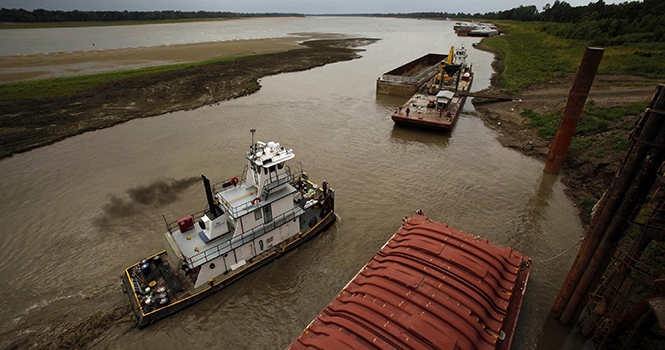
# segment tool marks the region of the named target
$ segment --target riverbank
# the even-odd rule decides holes
[[[584,223],[588,225],[592,208],[609,185],[617,169],[618,163],[623,157],[629,134],[654,91],[657,80],[631,75],[599,75],[595,79],[576,135],[573,140],[562,171],[562,182],[568,186],[567,194],[572,198]],[[491,128],[498,131],[501,144],[530,156],[546,159],[558,124],[560,112],[563,108],[575,74],[563,68],[548,71],[537,79],[530,77],[525,79],[528,71],[512,70],[506,79],[505,68],[519,58],[513,50],[507,52],[488,45],[486,39],[474,47],[496,54],[493,66],[495,73],[491,81],[491,87],[485,91],[497,93],[521,92],[515,101],[507,102],[493,102],[475,98],[473,102],[478,115]],[[576,50],[580,48],[566,46],[565,50]],[[553,51],[550,56],[555,56],[561,52]]]
[[[187,110],[247,95],[260,89],[259,79],[266,76],[289,72],[305,70],[331,63],[359,58],[359,47],[373,43],[378,39],[341,39],[337,40],[316,40],[303,43],[298,48],[276,53],[240,57],[233,60],[217,62],[131,77],[98,85],[67,96],[56,97],[19,99],[0,101],[0,133],[2,137],[0,144],[0,158],[50,144],[75,135],[112,126],[136,118],[152,116],[179,110]]]
[[[38,54],[6,56],[0,57],[0,83],[8,83],[29,80],[87,75],[113,71],[142,68],[156,66],[183,63],[199,62],[242,55],[274,53],[298,48],[300,42],[318,39],[333,39],[343,37],[335,34],[326,34],[296,33],[288,37],[210,42],[113,49],[67,52],[42,53]]]

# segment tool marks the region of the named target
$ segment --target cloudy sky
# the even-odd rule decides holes
[[[416,1],[408,0],[185,0],[144,0],[140,1],[132,0],[0,0],[0,7],[9,8],[20,8],[31,10],[40,8],[52,10],[133,10],[137,11],[160,10],[171,10],[194,11],[199,10],[245,12],[282,12],[313,13],[356,13],[427,12],[460,12],[471,13],[504,10],[523,5],[535,5],[541,8],[547,3],[551,3],[555,0],[420,0]],[[571,5],[576,6],[589,4],[590,0],[567,0]],[[619,3],[624,1],[605,0],[606,3]]]

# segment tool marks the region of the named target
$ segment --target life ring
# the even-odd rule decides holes
[[[233,186],[236,186],[237,185],[239,181],[237,177],[235,177],[231,179],[230,182]]]
[[[258,199],[259,204],[261,202],[261,198],[257,197],[255,198],[251,201],[251,202],[253,206]]]

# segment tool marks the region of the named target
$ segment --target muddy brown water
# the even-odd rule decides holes
[[[477,38],[457,38],[452,32],[452,22],[352,18],[320,20],[329,31],[382,38],[378,43],[368,46],[361,59],[329,65],[318,69],[263,78],[261,90],[254,95],[194,110],[135,120],[108,129],[87,133],[1,161],[0,276],[3,280],[0,295],[0,347],[22,340],[30,341],[98,311],[107,312],[128,301],[120,292],[119,275],[124,268],[162,249],[161,237],[165,229],[161,214],[172,220],[206,207],[202,184],[192,179],[202,174],[219,181],[240,174],[250,139],[249,129],[256,128],[258,140],[277,141],[290,148],[316,183],[326,178],[337,193],[336,207],[339,221],[324,234],[295,251],[202,302],[140,331],[132,328],[127,318],[108,325],[88,347],[113,349],[136,348],[182,349],[212,347],[226,349],[285,349],[400,226],[400,218],[421,209],[432,218],[515,249],[535,259],[514,349],[577,348],[580,342],[548,317],[548,311],[574,257],[574,249],[560,258],[538,264],[574,244],[584,231],[560,180],[542,173],[544,163],[501,146],[495,133],[474,116],[470,101],[450,136],[394,127],[389,114],[407,98],[376,96],[374,83],[380,74],[429,52],[447,53],[451,44],[467,46],[475,70],[474,91],[488,87],[493,55],[470,48]],[[320,31],[315,18],[305,29]]]

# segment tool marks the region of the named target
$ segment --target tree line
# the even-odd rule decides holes
[[[556,1],[552,4],[547,4],[540,13],[535,6],[523,6],[505,11],[487,13],[477,18],[548,22],[539,26],[540,30],[556,36],[572,39],[589,40],[592,45],[603,46],[614,46],[628,43],[651,42],[665,42],[665,0],[649,0],[628,2],[606,5],[603,0],[583,6],[573,7],[564,1]]]
[[[192,19],[213,19],[217,18],[222,19],[260,17],[304,17],[304,14],[290,13],[247,13],[198,11],[194,12],[174,11],[170,10],[166,11],[77,11],[66,11],[37,9],[33,11],[27,11],[23,9],[10,9],[2,8],[0,11],[0,22],[15,22],[28,23],[51,22],[92,22],[115,21],[140,21],[163,20]]]
[[[621,45],[625,43],[650,42],[665,42],[665,0],[650,0],[627,2],[616,4],[607,4],[602,0],[583,6],[574,7],[564,1],[555,0],[552,4],[546,4],[541,10],[534,6],[521,6],[504,11],[490,12],[482,14],[435,12],[378,14],[364,14],[369,16],[386,17],[435,19],[444,19],[448,18],[482,20],[510,20],[540,22],[539,29],[553,35],[570,39],[590,40],[592,45],[605,46]]]

